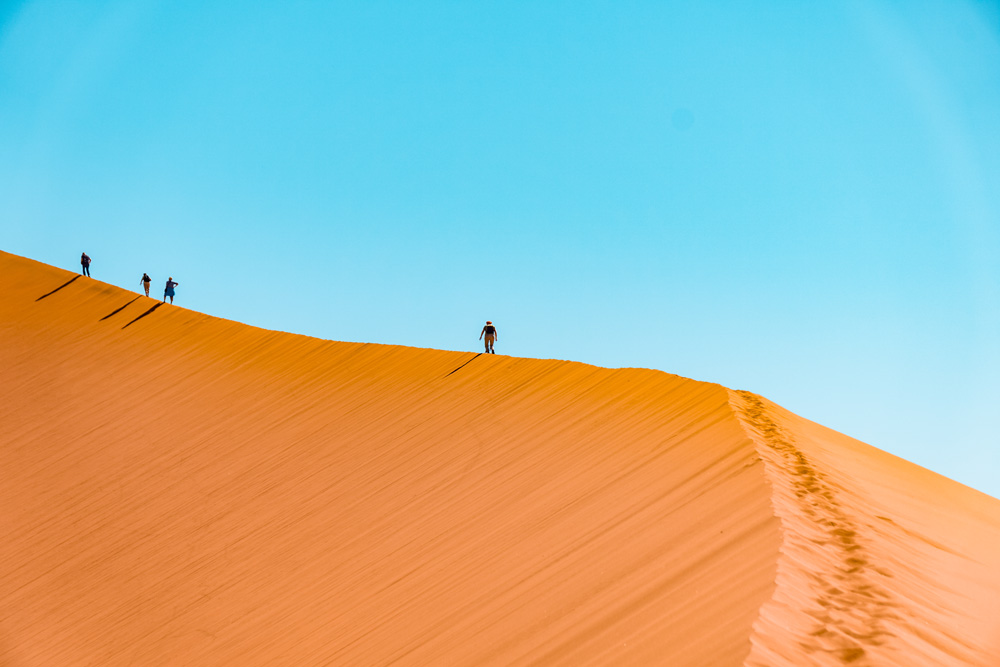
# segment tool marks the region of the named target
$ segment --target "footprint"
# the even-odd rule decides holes
[[[864,657],[865,653],[864,649],[857,647],[851,647],[853,648],[842,649],[840,652],[840,658],[845,663],[851,663]]]

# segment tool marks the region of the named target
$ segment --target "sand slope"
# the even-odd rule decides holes
[[[327,341],[257,329],[182,309],[16,256],[0,253],[0,425],[0,610],[0,662],[5,665],[354,665],[625,664],[630,665],[999,664],[1000,502],[792,415],[758,397],[654,371],[601,369],[577,363]]]

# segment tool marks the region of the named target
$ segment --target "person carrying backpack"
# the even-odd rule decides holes
[[[145,296],[148,297],[149,293],[151,279],[145,271],[140,281],[144,288],[145,292]]]
[[[92,261],[90,257],[84,252],[81,256],[82,274],[89,277],[90,275],[89,267]]]
[[[487,321],[480,335],[480,340],[483,340],[485,335],[485,353],[496,354],[493,348],[495,340],[498,340],[498,334],[496,329],[493,325],[491,321]]]

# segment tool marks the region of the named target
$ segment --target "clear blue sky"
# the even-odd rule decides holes
[[[134,290],[146,270],[160,291],[168,273],[180,282],[176,304],[255,325],[333,339],[474,351],[485,319],[497,322],[500,354],[655,368],[760,393],[802,415],[1000,497],[1000,8],[996,2],[478,2],[8,1],[0,4],[0,248],[76,271],[82,250],[93,256],[92,276]]]

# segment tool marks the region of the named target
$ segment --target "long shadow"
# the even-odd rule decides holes
[[[100,321],[104,321],[124,309],[129,305],[139,299],[141,297],[136,297],[127,303],[109,314],[101,318]]]
[[[478,353],[471,359],[452,371],[443,377],[447,377],[454,373],[463,368],[484,353]]]
[[[82,276],[78,275],[54,290],[37,298],[36,302],[41,300],[53,294],[66,287]]]
[[[141,315],[140,315],[121,328],[124,329],[133,324],[137,321],[149,315],[162,305],[164,305],[163,302],[159,302],[151,308]]]

